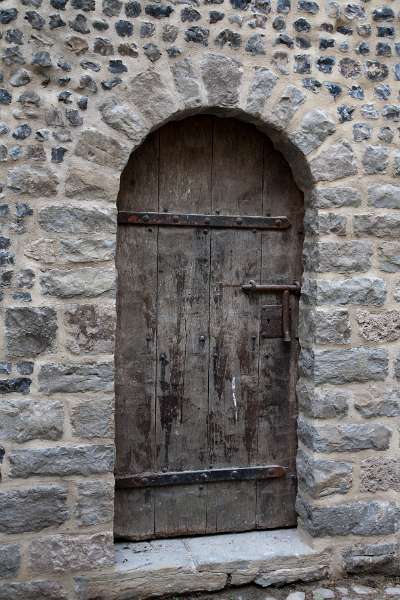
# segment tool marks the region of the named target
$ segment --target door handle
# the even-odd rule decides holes
[[[297,281],[292,284],[256,284],[255,280],[250,280],[249,283],[242,285],[242,290],[246,293],[282,293],[282,337],[285,342],[291,342],[290,325],[290,292],[299,295],[301,290],[300,285]]]

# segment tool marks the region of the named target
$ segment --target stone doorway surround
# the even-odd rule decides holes
[[[0,598],[63,600],[92,598],[83,581],[118,573],[113,542],[113,334],[115,318],[115,269],[116,201],[120,176],[129,156],[149,133],[167,121],[207,111],[250,121],[270,137],[291,165],[296,182],[304,192],[306,208],[300,337],[298,496],[298,532],[316,552],[329,547],[329,572],[389,572],[399,566],[399,493],[398,422],[400,414],[399,284],[399,157],[390,123],[399,121],[399,105],[385,103],[374,109],[373,65],[365,65],[365,101],[356,112],[363,122],[349,123],[345,107],[338,112],[327,89],[318,96],[303,84],[304,75],[295,71],[288,81],[269,55],[232,57],[232,49],[214,51],[197,46],[172,64],[139,62],[113,91],[104,86],[83,117],[65,131],[52,85],[42,86],[45,55],[35,57],[33,80],[43,97],[23,96],[18,102],[18,111],[4,114],[9,128],[16,129],[14,114],[30,122],[50,157],[53,141],[43,130],[70,141],[64,161],[36,159],[44,154],[23,139],[24,159],[0,163],[4,191],[1,205],[4,308],[4,359],[0,384],[1,501],[0,522]],[[335,75],[346,87],[356,55],[339,59],[341,72]],[[371,22],[394,18],[371,2]],[[6,59],[5,80],[11,77],[14,63]],[[0,101],[8,106],[13,96],[2,91]]]

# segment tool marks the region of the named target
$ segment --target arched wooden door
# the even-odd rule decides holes
[[[118,538],[137,539],[295,526],[295,491],[296,415],[295,390],[298,343],[296,338],[298,295],[295,283],[301,277],[303,199],[283,158],[254,126],[239,121],[204,115],[170,123],[152,134],[131,158],[121,178],[117,259],[118,277],[118,319],[116,353],[116,444],[117,448],[115,533]],[[282,288],[259,288],[260,284],[281,284]]]

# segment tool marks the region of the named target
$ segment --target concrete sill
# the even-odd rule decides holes
[[[244,533],[132,543],[116,543],[116,567],[112,572],[77,578],[80,600],[124,600],[143,599],[194,592],[221,590],[228,586],[237,586],[253,582],[263,587],[297,581],[311,581],[321,579],[328,574],[328,554],[315,551],[300,539],[296,529],[287,530],[259,531]]]

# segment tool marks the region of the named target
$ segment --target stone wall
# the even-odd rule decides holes
[[[0,91],[0,291],[4,326],[1,331],[0,398],[0,598],[61,600],[86,597],[75,586],[75,576],[113,568],[113,335],[115,320],[115,272],[116,200],[120,175],[129,156],[151,130],[171,119],[209,110],[255,122],[282,149],[305,193],[307,206],[302,307],[299,397],[299,527],[316,545],[333,547],[333,568],[356,572],[375,570],[389,572],[400,559],[397,538],[400,480],[399,437],[400,397],[400,210],[399,91],[400,69],[399,5],[396,1],[228,0],[170,0],[163,3],[113,0],[19,0],[4,0],[0,5],[1,56]]]

